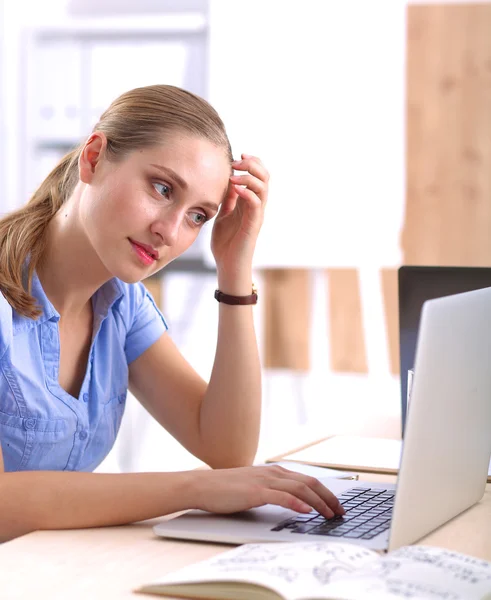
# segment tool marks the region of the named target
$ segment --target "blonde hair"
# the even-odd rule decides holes
[[[180,130],[208,140],[225,151],[229,160],[233,161],[230,144],[222,120],[208,102],[189,92],[177,87],[165,85],[154,85],[130,90],[116,99],[103,114],[92,130],[103,132],[107,139],[106,159],[117,162],[135,150],[161,144],[166,133]],[[67,154],[47,176],[26,205],[0,220],[0,290],[11,306],[20,314],[30,318],[37,318],[42,313],[31,293],[32,276],[46,245],[46,230],[50,221],[73,191],[78,181],[78,160],[84,144],[82,144]]]

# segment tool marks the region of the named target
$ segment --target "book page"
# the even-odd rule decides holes
[[[491,599],[491,563],[477,559],[473,557],[442,549],[422,546],[408,546],[391,553],[378,562],[349,575],[338,575],[329,587],[329,596],[341,600],[350,600],[363,597],[364,600],[392,600],[401,599],[422,600],[480,600]],[[326,598],[318,594],[311,599]]]
[[[155,586],[186,583],[238,581],[262,585],[274,590],[287,600],[293,600],[312,597],[336,578],[354,573],[358,569],[380,561],[380,557],[374,552],[354,545],[334,542],[301,542],[297,543],[267,543],[245,544],[207,560],[184,568],[150,585]]]

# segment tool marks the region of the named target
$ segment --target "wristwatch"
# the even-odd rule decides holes
[[[257,304],[258,298],[258,294],[256,286],[253,283],[252,288],[252,292],[250,295],[242,296],[237,296],[226,294],[217,289],[215,291],[214,298],[219,302],[231,305],[250,305]]]

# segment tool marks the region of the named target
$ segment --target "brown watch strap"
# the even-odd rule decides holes
[[[245,296],[239,296],[229,295],[222,292],[218,289],[215,292],[214,296],[217,301],[220,302],[231,305],[249,305],[256,304],[258,299],[257,291],[253,285],[253,293],[249,295]]]

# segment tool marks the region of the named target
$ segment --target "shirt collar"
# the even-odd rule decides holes
[[[94,315],[98,315],[102,319],[106,317],[110,310],[120,301],[124,294],[123,286],[120,280],[116,278],[112,278],[100,287],[93,296],[93,305]]]
[[[37,301],[37,303],[42,312],[38,319],[32,319],[19,314],[13,309],[13,319],[14,333],[32,328],[36,325],[40,325],[49,320],[58,322],[61,317],[45,293],[36,272],[32,275],[31,294]],[[116,278],[112,278],[102,285],[95,293],[93,297],[93,303],[94,317],[103,320],[108,314],[110,309],[122,298],[124,293],[122,283]]]

